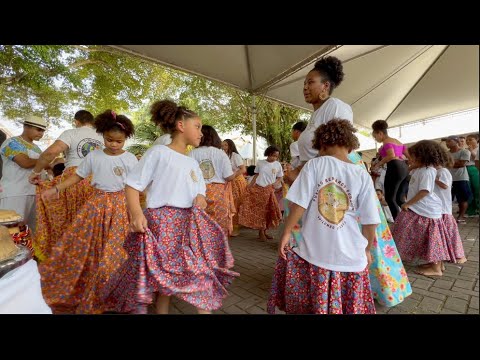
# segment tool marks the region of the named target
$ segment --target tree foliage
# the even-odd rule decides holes
[[[214,126],[218,131],[225,132],[238,129],[249,135],[252,131],[252,95],[203,78],[167,68],[112,49],[99,46],[45,45],[0,45],[0,110],[8,119],[18,119],[30,113],[39,115],[56,124],[61,119],[70,120],[78,109],[86,109],[95,114],[110,108],[130,116],[136,125],[137,152],[143,152],[161,132],[149,120],[148,108],[153,101],[165,98],[170,98],[197,112],[204,123]],[[290,140],[291,126],[302,117],[305,118],[305,112],[284,106],[264,98],[257,97],[256,110],[257,134],[265,138],[269,144],[280,146],[282,159],[287,159]]]

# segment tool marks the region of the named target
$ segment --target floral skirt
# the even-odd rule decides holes
[[[218,223],[228,237],[233,232],[233,223],[232,219],[236,211],[232,194],[232,187],[230,183],[223,184],[221,183],[212,183],[206,185],[206,197],[209,202],[205,211],[209,215]]]
[[[433,219],[422,216],[410,210],[400,212],[395,221],[394,236],[397,247],[401,257],[405,261],[421,260],[430,263],[445,261],[455,262],[456,260],[451,248],[447,243],[447,231],[442,219]]]
[[[274,314],[277,307],[288,314],[375,314],[375,308],[367,269],[360,272],[345,272],[331,271],[314,265],[301,258],[293,251],[287,251],[287,261],[279,257],[276,264],[270,294],[267,305],[268,314]]]
[[[60,193],[58,199],[44,200],[40,196],[42,192],[59,184],[72,175],[76,173],[76,167],[68,167],[62,175],[56,177],[51,181],[44,182],[36,187],[36,200],[37,226],[34,236],[33,243],[35,250],[35,254],[40,261],[42,261],[49,257],[53,246],[62,236],[66,229],[72,222],[75,218],[78,212],[93,193],[95,189],[90,185],[91,179],[91,175],[76,184],[71,186]]]
[[[264,230],[276,227],[279,225],[282,215],[277,201],[275,197],[273,186],[262,187],[256,184],[255,184],[247,188],[244,199],[240,207],[239,216],[239,224],[252,229]]]
[[[95,314],[110,310],[105,305],[100,297],[104,287],[112,276],[123,264],[127,259],[127,254],[123,248],[123,244],[129,232],[129,222],[124,191],[109,193],[94,189],[92,196],[79,211],[76,218],[65,231],[64,235],[55,243],[48,258],[40,264],[39,269],[42,281],[42,289],[45,300],[55,312],[80,313]]]
[[[131,233],[124,246],[129,256],[128,260],[112,280],[104,293],[105,300],[116,312],[131,313],[147,313],[147,308],[154,300],[155,293],[167,296],[175,296],[201,309],[208,310],[219,309],[228,293],[226,289],[238,274],[232,271],[234,261],[228,243],[228,239],[218,224],[203,211],[196,207],[184,209],[166,206],[145,211],[149,229],[144,233]]]

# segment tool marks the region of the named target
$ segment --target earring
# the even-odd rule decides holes
[[[324,101],[329,97],[328,94],[322,93],[319,95],[320,100],[323,101]]]

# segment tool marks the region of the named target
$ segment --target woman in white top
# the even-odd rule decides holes
[[[348,157],[349,152],[359,146],[358,140],[354,134],[355,130],[348,120],[335,119],[319,127],[315,133],[314,147],[322,155],[307,162],[287,194],[287,198],[291,203],[290,212],[285,223],[285,228],[278,247],[279,258],[277,262],[267,307],[268,313],[275,313],[275,306],[289,314],[374,314],[375,310],[368,272],[368,267],[372,261],[370,250],[375,239],[375,230],[380,221],[375,199],[375,192],[371,178],[365,170],[351,162]],[[291,247],[292,230],[296,227],[302,218],[301,238]],[[358,227],[357,216],[363,228]]]
[[[306,129],[299,138],[299,146],[300,160],[303,162],[318,156],[318,152],[312,146],[313,133],[321,124],[325,124],[337,117],[353,122],[353,115],[352,108],[344,102],[331,96],[332,92],[342,83],[344,76],[342,63],[339,59],[329,56],[317,61],[312,69],[305,78],[303,90],[305,101],[313,106],[314,111]],[[373,260],[370,270],[370,279],[374,297],[379,303],[385,306],[396,306],[412,293],[411,285],[395,245],[386,219],[379,201],[375,197],[381,221],[376,230],[377,240],[371,250]],[[366,171],[358,152],[352,151],[349,155],[350,160]],[[297,177],[302,165],[288,173],[288,181],[292,182]],[[288,207],[284,211],[288,215]]]
[[[258,229],[260,240],[265,241],[273,237],[266,233],[267,229],[275,227],[279,225],[281,218],[281,214],[279,206],[274,193],[274,185],[281,183],[283,176],[283,170],[281,165],[278,161],[279,155],[279,149],[274,146],[269,146],[264,153],[267,159],[258,161],[255,171],[256,174],[248,186],[242,204],[240,205],[239,218],[239,224],[249,228]]]
[[[467,150],[469,150],[470,154],[470,161],[466,163],[466,167],[468,174],[470,187],[472,191],[473,198],[469,204],[467,210],[467,215],[472,217],[479,215],[480,208],[480,204],[479,187],[480,189],[479,171],[475,165],[476,160],[479,147],[477,134],[471,134],[466,137],[466,142],[468,146]]]
[[[75,112],[74,121],[75,129],[70,129],[63,132],[54,143],[42,153],[29,178],[30,183],[38,185],[36,191],[38,195],[44,191],[53,188],[67,178],[75,174],[77,168],[86,156],[92,151],[104,147],[102,135],[96,132],[93,115],[85,109]],[[37,230],[35,236],[36,254],[41,261],[50,256],[51,249],[75,217],[77,213],[94,190],[91,184],[91,176],[69,187],[56,198],[45,200],[39,196],[36,207],[37,217]],[[41,182],[40,177],[41,171],[54,161],[61,153],[65,153],[65,169],[62,175],[55,178],[51,181]]]
[[[407,202],[402,205],[402,210],[395,221],[395,225],[393,233],[397,247],[401,257],[404,261],[411,261],[419,259],[428,263],[429,267],[420,267],[416,270],[419,274],[441,276],[442,261],[450,261],[455,262],[455,257],[449,250],[446,237],[446,230],[442,218],[442,201],[434,190],[437,173],[436,167],[443,164],[443,160],[438,150],[438,144],[430,140],[422,140],[408,149],[412,159],[411,163],[412,169],[407,198]]]
[[[208,313],[221,307],[223,298],[227,296],[226,288],[238,274],[228,269],[233,268],[233,258],[230,251],[227,238],[221,227],[202,210],[207,207],[205,182],[197,161],[186,155],[188,145],[199,146],[202,136],[202,123],[197,114],[168,100],[154,102],[151,108],[152,120],[155,124],[160,125],[165,132],[172,134],[172,143],[167,146],[161,145],[150,147],[127,179],[126,191],[128,207],[131,218],[132,233],[127,239],[124,246],[130,256],[128,260],[110,283],[105,293],[106,302],[115,306],[115,311],[131,313],[147,313],[148,304],[156,301],[156,313],[165,314],[169,311],[170,296],[175,296],[195,306],[199,313]],[[144,212],[140,206],[139,193],[147,190],[147,208]]]
[[[233,233],[233,224],[232,219],[235,212],[234,200],[232,193],[231,181],[235,178],[236,174],[232,170],[231,164],[225,152],[220,149],[222,142],[215,129],[207,124],[202,127],[202,138],[199,147],[190,151],[189,156],[198,162],[206,184],[206,196],[208,205],[205,211],[221,226],[227,236]]]
[[[225,139],[222,143],[222,148],[230,159],[231,164],[235,177],[232,183],[232,191],[235,208],[236,213],[233,218],[233,231],[231,236],[237,236],[239,233],[238,214],[241,202],[244,196],[247,186],[247,182],[244,176],[246,172],[246,166],[245,166],[242,158],[239,154],[235,144],[231,139]]]
[[[41,196],[45,199],[57,197],[66,189],[92,175],[91,184],[94,188],[93,194],[89,197],[72,222],[64,231],[63,236],[54,244],[50,256],[40,264],[39,268],[42,278],[42,290],[48,304],[58,313],[66,312],[71,313],[96,314],[110,310],[105,305],[101,296],[104,287],[109,279],[120,267],[127,258],[127,254],[123,248],[123,244],[129,232],[129,223],[124,188],[126,179],[138,162],[135,155],[123,150],[125,140],[135,134],[132,122],[125,115],[117,115],[113,110],[107,110],[95,118],[95,125],[98,133],[103,135],[105,148],[91,151],[76,169],[76,173],[54,187],[43,192]]]

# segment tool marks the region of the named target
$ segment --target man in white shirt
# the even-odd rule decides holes
[[[466,167],[467,162],[470,160],[470,152],[460,147],[460,140],[458,136],[449,136],[448,138],[444,139],[452,157],[453,157],[454,161],[453,167],[448,169],[451,173],[453,181],[452,186],[452,200],[455,196],[459,206],[459,214],[457,222],[462,223],[466,223],[465,216],[468,204],[472,197],[469,181],[468,173]]]
[[[51,145],[42,153],[28,180],[33,184],[37,184],[39,180],[40,172],[56,159],[63,151],[66,155],[66,159],[65,168],[79,165],[88,153],[96,149],[103,148],[103,137],[95,132],[94,125],[94,118],[92,114],[85,110],[79,110],[74,117],[74,123],[76,128],[64,131],[55,142]]]
[[[41,151],[39,147],[32,142],[40,140],[43,136],[47,126],[46,121],[42,118],[35,116],[27,116],[23,123],[23,133],[19,136],[8,139],[1,145],[0,152],[3,163],[3,176],[0,182],[0,186],[3,190],[0,194],[0,209],[14,210],[23,217],[23,219],[34,232],[36,219],[35,212],[35,186],[29,183],[28,178],[31,169],[37,164]]]

